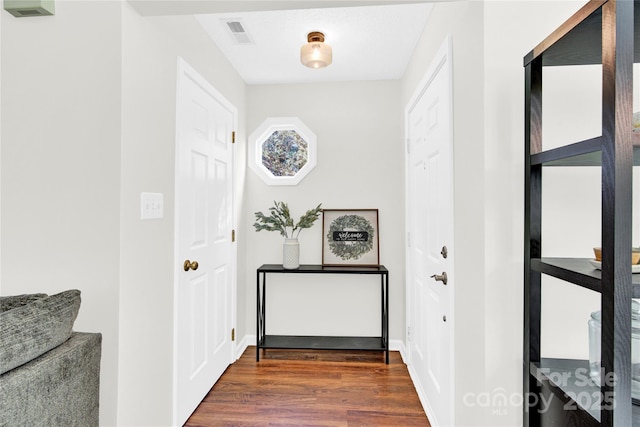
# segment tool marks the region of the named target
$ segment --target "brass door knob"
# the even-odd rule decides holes
[[[183,265],[184,271],[194,270],[194,271],[198,269],[198,265],[199,266],[197,261],[191,261],[188,259],[186,260],[185,260]]]

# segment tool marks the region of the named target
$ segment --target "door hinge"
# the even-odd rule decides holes
[[[235,229],[233,229],[231,235],[231,241],[234,242],[236,241],[236,233]]]
[[[235,328],[232,328],[231,335],[231,340],[234,341],[235,341]]]
[[[235,131],[232,131],[232,143],[235,143],[236,135]]]

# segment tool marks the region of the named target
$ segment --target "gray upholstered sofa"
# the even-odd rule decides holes
[[[55,295],[36,294],[0,297],[0,427],[36,426],[61,427],[77,426],[84,427],[97,426],[99,422],[99,385],[101,346],[101,333],[76,333],[72,329],[80,307],[80,290],[69,290]]]

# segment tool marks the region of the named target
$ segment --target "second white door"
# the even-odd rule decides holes
[[[407,193],[408,253],[408,287],[409,327],[408,340],[412,373],[427,413],[433,426],[454,426],[453,371],[453,289],[454,285],[453,268],[453,189],[450,67],[449,45],[447,41],[440,50],[407,110],[407,128],[408,140],[407,173],[408,189]]]

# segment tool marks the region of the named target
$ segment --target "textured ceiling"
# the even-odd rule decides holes
[[[419,3],[372,6],[219,13],[197,15],[197,19],[247,84],[262,84],[397,79],[402,77],[418,40],[427,22],[431,9],[431,4]],[[326,68],[317,70],[304,67],[299,60],[300,46],[305,43],[307,34],[312,31],[325,32],[326,42],[333,47],[333,64]],[[227,25],[228,21],[240,22],[250,43],[239,43]]]

